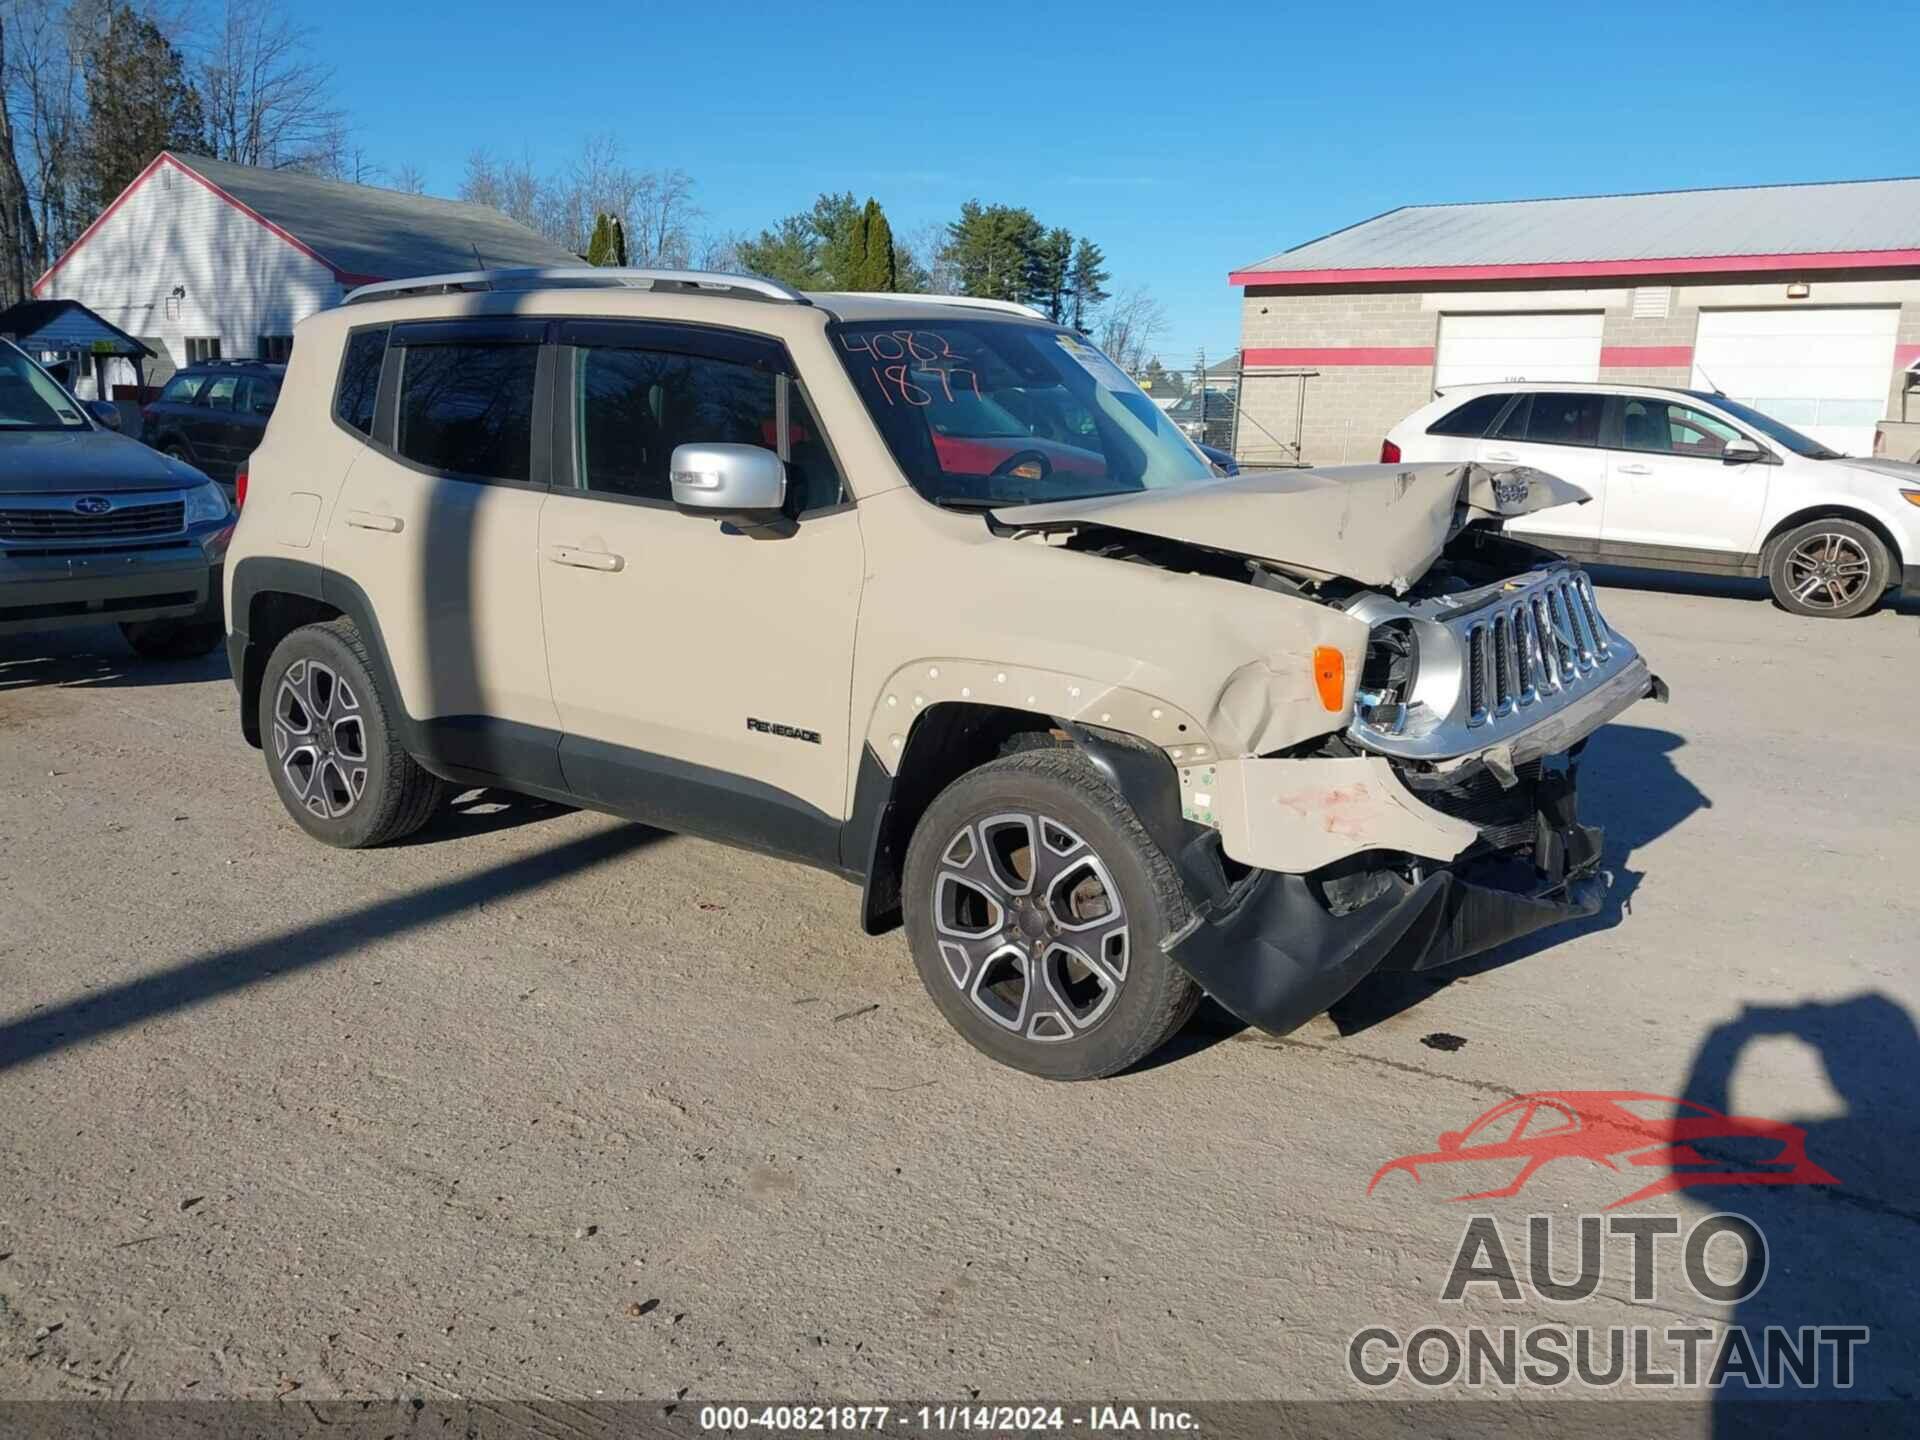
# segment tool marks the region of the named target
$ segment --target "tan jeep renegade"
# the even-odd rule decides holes
[[[1501,517],[1582,497],[1548,476],[1436,464],[1220,475],[1127,377],[1086,340],[1017,306],[934,297],[804,294],[748,277],[606,270],[480,273],[369,287],[301,324],[281,400],[252,465],[226,572],[229,645],[245,730],[294,820],[330,845],[372,846],[417,829],[450,787],[501,786],[803,861],[859,881],[870,932],[903,924],[922,981],[953,1025],[988,1056],[1046,1077],[1087,1079],[1133,1065],[1179,1029],[1204,991],[1248,1022],[1279,1032],[1301,1024],[1376,970],[1438,966],[1599,906],[1601,838],[1574,816],[1574,760],[1589,733],[1659,685],[1629,642],[1606,626],[1584,573],[1500,533]]]

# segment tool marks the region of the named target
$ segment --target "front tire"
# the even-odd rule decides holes
[[[1812,520],[1786,533],[1775,542],[1768,554],[1767,575],[1774,600],[1791,613],[1818,618],[1847,619],[1864,614],[1878,602],[1891,579],[1891,558],[1884,542],[1869,527],[1846,518]]]
[[[1153,1053],[1191,1019],[1200,990],[1165,954],[1160,943],[1188,919],[1187,899],[1169,860],[1154,844],[1132,811],[1075,750],[1047,747],[1007,756],[961,776],[934,800],[916,826],[903,873],[907,933],[917,969],[936,1005],[967,1041],[994,1060],[1047,1079],[1082,1080],[1111,1076]]]
[[[413,833],[425,824],[443,796],[442,782],[424,770],[401,745],[388,698],[382,694],[362,638],[349,620],[340,619],[297,629],[280,642],[266,664],[261,688],[262,746],[272,784],[292,818],[313,837],[336,847],[354,849],[381,845]]]
[[[203,657],[221,646],[224,641],[224,625],[219,622],[195,621],[190,618],[121,623],[119,629],[127,644],[143,659],[172,661]]]

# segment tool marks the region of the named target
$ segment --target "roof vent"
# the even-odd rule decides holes
[[[1672,289],[1668,286],[1644,286],[1634,289],[1631,315],[1636,319],[1664,319],[1670,316]]]

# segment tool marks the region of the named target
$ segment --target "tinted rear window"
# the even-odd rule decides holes
[[[204,375],[177,375],[167,383],[159,399],[164,402],[177,403],[187,403],[193,400],[206,381]]]
[[[1511,396],[1506,393],[1481,395],[1466,402],[1429,427],[1427,433],[1433,435],[1470,437],[1477,438],[1484,436]]]
[[[371,435],[380,373],[388,340],[388,329],[382,328],[357,331],[350,335],[343,360],[333,412],[342,423],[364,435]]]
[[[398,407],[396,448],[402,456],[428,468],[463,475],[521,481],[530,479],[532,418],[538,345],[483,343],[410,345],[405,349]]]
[[[1541,392],[1524,397],[1499,427],[1498,438],[1548,444],[1579,445],[1597,445],[1606,397],[1598,393],[1573,393]]]

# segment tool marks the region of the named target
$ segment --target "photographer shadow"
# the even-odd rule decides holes
[[[1806,1157],[1837,1179],[1838,1185],[1697,1185],[1678,1191],[1674,1198],[1703,1212],[1741,1213],[1758,1226],[1769,1246],[1768,1270],[1759,1290],[1736,1306],[1727,1323],[1745,1328],[1758,1349],[1765,1327],[1864,1326],[1871,1338],[1855,1349],[1851,1387],[1836,1386],[1830,1350],[1823,1356],[1819,1387],[1750,1388],[1735,1374],[1714,1396],[1716,1436],[1831,1433],[1843,1424],[1851,1434],[1904,1433],[1907,1408],[1920,1398],[1920,1293],[1913,1284],[1915,1242],[1920,1239],[1920,1131],[1909,1092],[1920,1067],[1920,1035],[1908,1010],[1883,993],[1865,993],[1844,999],[1787,1006],[1751,1006],[1707,1035],[1694,1057],[1682,1098],[1732,1114],[1732,1086],[1741,1061],[1753,1043],[1782,1037],[1799,1041],[1817,1054],[1840,1106],[1839,1114],[1765,1116],[1803,1129]],[[1698,1144],[1706,1170],[1754,1165],[1761,1155],[1715,1156],[1712,1142]],[[1857,1402],[1817,1417],[1783,1401]]]

